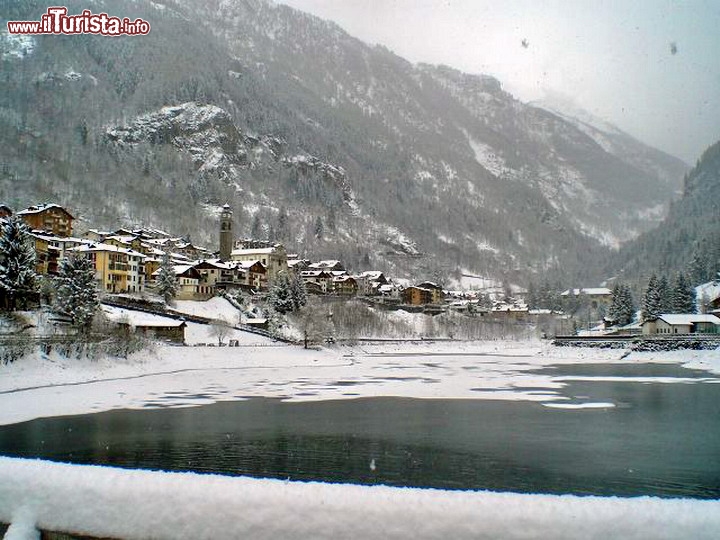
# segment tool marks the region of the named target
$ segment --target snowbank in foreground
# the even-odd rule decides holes
[[[696,539],[717,538],[720,534],[720,501],[643,498],[632,499],[450,491],[295,482],[212,475],[127,470],[5,458],[0,458],[0,521],[11,522],[17,519],[18,529],[26,530],[33,521],[39,528],[118,538],[197,539],[235,538],[272,539],[292,538],[335,539],[342,538],[381,539],[469,539],[494,538],[515,539],[550,538]]]

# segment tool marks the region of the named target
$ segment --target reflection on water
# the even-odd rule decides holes
[[[577,494],[687,496],[701,498],[720,498],[720,384],[649,384],[583,381],[570,383],[562,392],[572,401],[611,403],[613,408],[568,410],[550,409],[537,403],[477,400],[424,400],[381,398],[289,404],[277,400],[261,399],[182,409],[104,412],[99,414],[38,420],[0,428],[0,452],[7,455],[32,456],[81,463],[101,463],[119,466],[239,474],[267,477],[409,486]],[[558,375],[701,377],[686,370],[671,374],[656,367],[613,370],[607,367],[562,368]]]

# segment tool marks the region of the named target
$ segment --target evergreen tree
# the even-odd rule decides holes
[[[163,298],[166,303],[170,303],[177,293],[178,284],[173,264],[167,252],[163,257],[156,280],[157,285],[156,286],[157,291]]]
[[[314,228],[314,234],[316,238],[321,239],[323,238],[324,234],[324,227],[323,222],[320,216],[318,216],[315,221]]]
[[[643,321],[657,316],[662,313],[662,299],[660,295],[660,282],[654,273],[650,278],[643,297],[642,316]]]
[[[660,299],[660,313],[670,313],[673,311],[672,304],[672,298],[670,289],[667,277],[663,275],[658,281],[658,295]]]
[[[538,309],[538,292],[534,281],[530,281],[527,291],[527,304],[529,309]]]
[[[681,272],[676,275],[672,290],[672,312],[677,313],[690,314],[696,312],[696,296],[694,288],[691,285],[684,273]]]
[[[69,317],[73,326],[83,331],[88,330],[99,307],[99,303],[95,273],[95,268],[92,260],[79,255],[75,255],[62,260],[58,277],[56,279],[56,290],[54,310],[58,313]]]
[[[5,298],[5,308],[11,311],[19,305],[24,306],[27,299],[35,293],[37,288],[37,276],[35,270],[36,257],[34,247],[31,240],[28,227],[18,217],[9,217],[3,221],[0,233],[0,290]]]
[[[286,209],[283,205],[279,211],[278,217],[277,228],[277,232],[276,232],[278,240],[282,241],[286,241],[289,237],[289,233],[288,214]]]
[[[614,287],[612,293],[612,302],[608,312],[608,317],[615,325],[622,326],[629,324],[633,321],[635,313],[635,305],[630,288],[626,285],[617,283]]]
[[[276,312],[283,314],[291,312],[295,310],[295,306],[291,284],[287,275],[283,273],[279,275],[270,291],[269,300],[270,303]]]
[[[262,232],[262,227],[259,215],[257,212],[254,216],[251,229],[250,235],[252,239],[260,239]]]
[[[290,285],[291,291],[292,301],[293,299],[294,310],[298,310],[307,304],[307,295],[304,283],[301,278],[296,274],[291,281]]]
[[[707,282],[710,276],[708,270],[708,262],[707,255],[700,248],[696,248],[688,268],[690,281],[692,285],[697,285]]]

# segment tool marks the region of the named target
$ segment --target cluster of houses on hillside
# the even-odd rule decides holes
[[[213,297],[218,291],[234,288],[263,292],[282,273],[297,275],[302,279],[309,293],[351,296],[355,295],[401,297],[403,288],[391,282],[381,271],[368,271],[351,275],[338,260],[312,262],[287,253],[283,245],[254,240],[235,240],[232,236],[232,212],[226,205],[220,217],[220,252],[214,252],[162,231],[148,228],[105,231],[92,229],[73,237],[73,214],[58,204],[41,204],[15,213],[29,226],[36,253],[36,272],[42,275],[57,275],[61,259],[73,254],[85,255],[94,262],[99,288],[108,293],[141,293],[152,288],[163,259],[166,255],[171,259],[178,282],[178,299],[203,299]],[[0,205],[0,218],[14,215],[8,206]]]
[[[106,231],[90,229],[77,236],[73,235],[74,217],[68,210],[57,204],[42,204],[14,213],[30,227],[36,253],[36,272],[42,275],[57,275],[61,259],[72,254],[82,255],[93,260],[99,288],[108,293],[142,293],[153,288],[164,257],[170,257],[178,282],[177,299],[207,299],[224,290],[241,289],[253,292],[266,291],[280,274],[299,277],[310,294],[351,297],[356,295],[380,299],[384,302],[406,305],[423,306],[426,311],[442,305],[442,309],[470,310],[490,312],[517,321],[525,321],[545,310],[530,310],[524,301],[525,290],[514,291],[510,302],[501,294],[490,304],[480,305],[481,295],[476,291],[447,291],[435,283],[427,281],[408,286],[391,279],[379,271],[349,272],[339,260],[310,261],[288,253],[282,245],[256,240],[235,240],[233,233],[232,209],[226,205],[219,215],[219,251],[212,251],[160,230],[147,228]],[[697,293],[704,315],[666,316],[621,330],[634,333],[675,333],[720,332],[720,285],[717,281],[699,286]],[[608,308],[612,301],[612,293],[607,287],[565,290],[560,298],[582,297],[593,309]],[[14,214],[11,208],[0,204],[0,219]]]

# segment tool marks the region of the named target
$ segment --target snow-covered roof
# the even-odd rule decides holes
[[[89,243],[70,249],[70,251],[83,252],[109,252],[120,253],[139,258],[146,259],[146,255],[130,249],[102,243]]]
[[[720,325],[720,318],[714,315],[708,314],[662,314],[657,317],[671,325],[688,325],[700,323],[709,323],[717,325]]]
[[[377,280],[381,277],[383,276],[383,272],[379,271],[364,271],[359,274],[360,277],[365,278],[371,281]]]
[[[267,255],[275,254],[278,250],[274,247],[269,248],[243,249],[236,249],[231,252],[231,256],[244,256]]]
[[[318,277],[322,276],[327,277],[331,277],[330,273],[324,270],[305,270],[300,273],[301,277]]]
[[[185,323],[183,321],[149,313],[131,310],[126,310],[109,306],[102,306],[103,311],[109,320],[120,323],[125,322],[129,323],[132,327],[178,327]]]
[[[54,209],[58,209],[64,212],[69,216],[72,217],[72,216],[66,209],[61,206],[57,204],[51,203],[46,203],[44,204],[40,204],[28,207],[27,209],[17,212],[17,215],[27,215],[40,213],[47,210]]]
[[[437,283],[430,281],[422,281],[424,282],[418,284],[418,287],[431,289],[442,290],[442,289]]]
[[[323,260],[318,262],[310,264],[309,267],[314,268],[322,269],[323,268],[330,268],[338,265],[342,266],[342,264],[337,260]]]
[[[105,241],[109,240],[113,240],[128,244],[129,244],[133,241],[138,238],[137,236],[123,235],[110,235],[105,238]]]
[[[610,295],[613,293],[610,289],[603,287],[598,287],[594,288],[579,288],[569,289],[561,293],[561,296],[568,296],[571,294],[574,296],[578,296],[582,294],[590,296],[601,296]]]
[[[257,260],[253,260],[249,261],[238,261],[237,264],[239,267],[246,270],[257,264],[258,264],[264,268],[266,268],[264,264],[261,261]]]
[[[720,295],[720,280],[714,280],[709,282],[699,285],[695,288],[697,301],[699,303],[703,301],[707,302],[711,302],[717,299]]]
[[[204,260],[193,261],[193,266],[209,265],[219,269],[227,270],[231,270],[237,268],[237,264],[232,262],[221,261],[220,259],[204,259]]]

